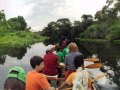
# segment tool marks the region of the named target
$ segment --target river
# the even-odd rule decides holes
[[[35,55],[43,56],[45,54],[46,46],[42,43],[37,43],[28,47],[17,48],[17,47],[0,46],[0,90],[3,90],[4,83],[7,76],[7,73],[10,67],[15,66],[20,66],[24,68],[26,72],[26,73],[30,70],[32,69],[29,62],[30,58]],[[119,87],[120,85],[120,45],[106,43],[102,44],[90,43],[81,42],[77,42],[78,45],[80,50],[85,56],[86,57],[91,57],[93,53],[94,54],[97,54],[100,59],[101,63],[104,63],[107,68],[108,69],[102,68],[101,69],[102,71],[106,71],[107,72],[109,68],[109,71],[113,71],[114,75],[112,75],[109,77],[111,80],[110,86],[111,85],[113,84],[111,83],[115,83],[115,87]],[[120,90],[115,88],[113,89],[110,90]],[[108,90],[106,89],[105,89],[103,90]]]

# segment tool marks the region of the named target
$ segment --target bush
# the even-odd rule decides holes
[[[105,30],[100,29],[99,25],[95,24],[93,25],[92,25],[89,27],[87,29],[84,33],[81,34],[82,38],[86,38],[97,39],[104,39],[105,35],[103,31]]]

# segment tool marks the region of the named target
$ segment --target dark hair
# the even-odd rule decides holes
[[[48,50],[46,50],[46,54],[50,53],[50,51]]]
[[[31,66],[33,69],[37,66],[35,65],[40,65],[40,63],[44,61],[43,60],[40,56],[33,56],[30,61]]]
[[[68,38],[66,36],[62,36],[59,44],[61,46],[63,41]]]
[[[77,70],[77,68],[82,66],[84,63],[83,56],[81,55],[77,55],[74,60],[74,64],[76,68]]]
[[[57,47],[56,45],[56,50],[57,52],[61,51],[61,47],[58,45]]]

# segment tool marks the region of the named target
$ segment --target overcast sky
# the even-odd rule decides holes
[[[30,27],[33,27],[31,28],[35,30],[34,31],[42,30],[48,23],[52,21],[56,21],[61,18],[68,18],[71,20],[69,21],[80,20],[82,15],[85,14],[90,14],[94,16],[94,15],[96,12],[97,11],[102,9],[102,8],[105,4],[106,0],[0,0],[0,10],[5,10],[6,18],[8,19],[13,17],[17,17],[18,15],[23,16]]]

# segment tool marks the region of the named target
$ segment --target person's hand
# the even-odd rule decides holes
[[[55,89],[58,90],[58,88]]]
[[[54,89],[56,88],[52,87],[51,86],[52,90],[56,90]]]

